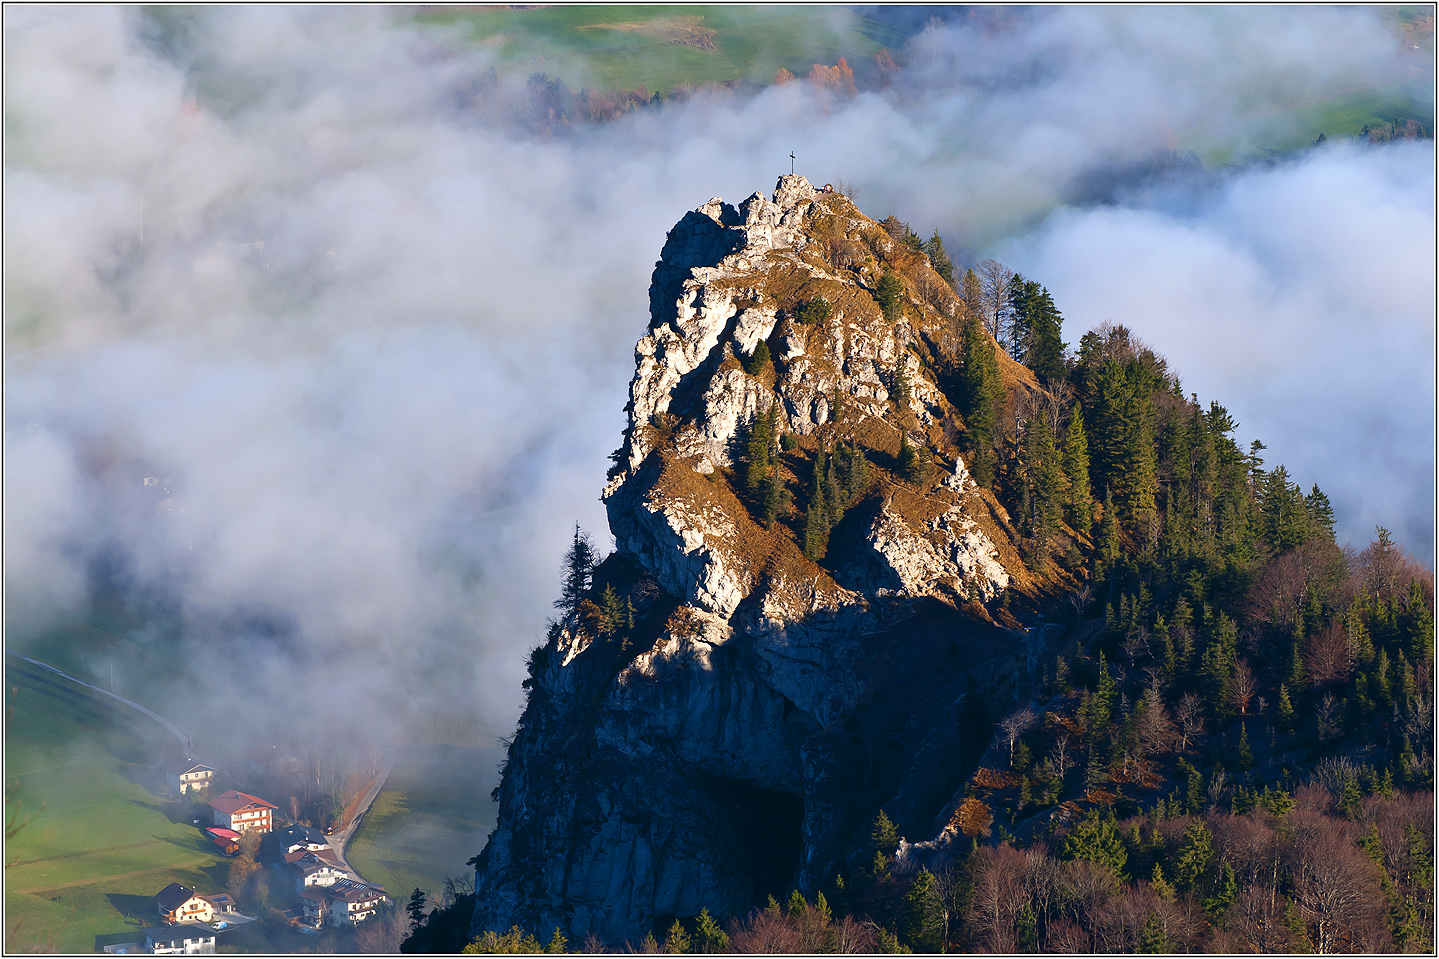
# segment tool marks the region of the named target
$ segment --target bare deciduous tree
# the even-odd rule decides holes
[[[1074,764],[1073,760],[1069,753],[1071,742],[1071,734],[1062,731],[1055,736],[1050,753],[1050,758],[1058,774],[1062,780],[1066,773]]]
[[[1152,689],[1145,694],[1139,705],[1136,729],[1140,745],[1145,753],[1161,753],[1168,749],[1174,738],[1174,729],[1167,710],[1156,691]]]
[[[1195,692],[1186,692],[1176,707],[1176,717],[1181,727],[1181,749],[1187,749],[1192,738],[1202,733],[1204,724],[1203,707],[1202,700]]]
[[[1009,294],[1016,273],[993,259],[986,259],[977,265],[976,272],[980,279],[984,305],[984,315],[985,323],[991,335],[998,339],[1001,332],[1003,319],[1008,313]]]
[[[1342,946],[1365,951],[1356,934],[1372,922],[1384,906],[1376,866],[1345,834],[1340,823],[1311,812],[1297,809],[1291,816],[1293,836],[1287,850],[1286,862],[1292,895],[1309,929],[1314,946],[1320,954],[1333,953]]]
[[[1013,712],[1000,721],[1001,739],[1007,743],[1010,754],[1010,766],[1013,767],[1015,745],[1020,737],[1038,721],[1037,713],[1027,706]]]
[[[361,923],[356,931],[355,940],[357,950],[364,954],[397,954],[401,944],[407,936],[407,919],[398,909],[391,909],[388,915],[382,914],[376,915]]]
[[[1241,658],[1236,665],[1230,684],[1231,701],[1241,715],[1247,715],[1247,709],[1258,688],[1258,682],[1247,660]]]
[[[1350,653],[1350,645],[1341,624],[1336,619],[1330,621],[1325,628],[1309,638],[1305,652],[1305,667],[1313,687],[1319,687],[1345,681],[1349,678],[1353,665]]]

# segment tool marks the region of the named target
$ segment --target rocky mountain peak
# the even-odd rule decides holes
[[[567,614],[532,658],[531,695],[499,789],[500,821],[479,863],[475,930],[562,926],[572,935],[638,940],[659,917],[740,912],[765,893],[810,887],[838,867],[881,803],[912,835],[939,833],[958,799],[958,767],[934,759],[958,748],[956,718],[978,674],[1001,683],[1025,637],[993,624],[1004,591],[1033,588],[1004,509],[971,479],[960,446],[964,425],[939,382],[957,352],[958,298],[910,238],[864,216],[847,197],[784,175],[769,199],[756,193],[736,208],[715,197],[684,216],[669,233],[651,279],[649,326],[637,344],[627,429],[602,495],[618,550],[595,571],[593,599]],[[1018,388],[1033,388],[1033,378],[1010,363],[1005,376]],[[875,739],[908,745],[875,760]]]

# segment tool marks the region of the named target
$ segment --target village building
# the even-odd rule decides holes
[[[231,789],[208,802],[214,810],[215,825],[229,829],[242,834],[253,829],[263,833],[269,832],[273,827],[273,812],[277,807],[257,797]]]
[[[307,888],[329,886],[343,879],[347,879],[350,874],[336,864],[325,862],[308,863],[298,868],[296,875],[296,885],[297,891],[302,892]]]
[[[280,850],[286,854],[299,850],[308,850],[315,851],[329,849],[330,845],[326,836],[320,830],[297,823],[285,827],[276,832]]]
[[[386,901],[386,894],[383,888],[344,878],[323,891],[328,900],[328,923],[333,926],[354,925],[375,915],[380,905]]]
[[[222,827],[207,827],[205,831],[224,855],[231,856],[238,854],[240,850],[239,840],[241,839],[241,833]]]
[[[145,952],[157,955],[182,955],[215,954],[217,933],[214,929],[194,922],[188,922],[161,928],[147,928],[143,930]]]
[[[161,922],[168,924],[191,922],[209,922],[213,920],[214,908],[212,902],[205,897],[197,895],[194,889],[175,883],[171,883],[155,896],[157,911]]]
[[[167,784],[175,791],[182,795],[192,791],[208,788],[214,782],[215,768],[191,759],[167,761],[164,770]]]
[[[229,894],[223,893],[218,893],[202,897],[210,902],[214,910],[216,919],[223,918],[225,914],[234,912],[236,907],[236,902]]]
[[[317,850],[303,849],[297,849],[284,853],[282,859],[285,864],[292,864],[301,863],[300,868],[314,861],[322,861],[334,864],[338,862],[338,853],[332,849],[326,848]]]
[[[326,890],[319,887],[309,887],[300,893],[302,924],[318,929],[324,924],[329,915],[329,899]]]

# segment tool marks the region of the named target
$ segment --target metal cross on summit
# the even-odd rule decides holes
[[[791,174],[793,175],[795,171],[794,168],[794,162],[796,158],[794,152],[788,155],[792,162],[792,167]]]

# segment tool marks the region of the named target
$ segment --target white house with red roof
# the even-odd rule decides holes
[[[215,825],[242,834],[254,829],[264,834],[272,830],[274,822],[273,814],[278,807],[252,795],[235,790],[230,790],[209,801],[208,805],[214,809]]]

